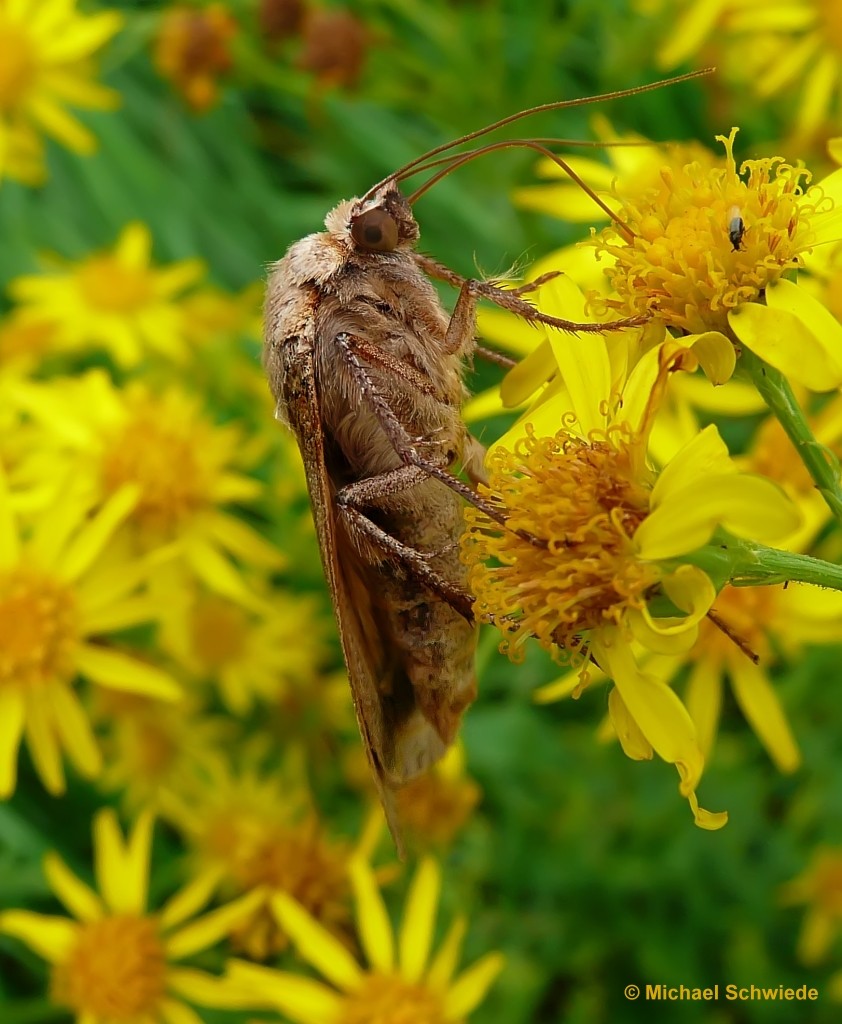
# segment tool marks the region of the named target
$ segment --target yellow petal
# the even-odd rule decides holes
[[[13,513],[11,500],[5,473],[0,465],[0,569],[10,568],[18,562],[20,551],[20,545],[16,521]]]
[[[68,148],[81,155],[90,155],[96,149],[96,140],[92,133],[62,107],[48,96],[42,93],[34,93],[28,101],[29,111],[34,120],[38,122],[45,132],[51,135]]]
[[[340,1019],[342,1000],[336,993],[317,981],[285,972],[240,961],[230,961],[226,977],[246,992],[254,993],[252,998],[263,997],[264,1002],[277,1007],[296,1024],[329,1024]]]
[[[128,268],[139,270],[147,269],[151,261],[152,237],[149,229],[142,221],[132,221],[124,227],[115,245],[114,254],[120,264]]]
[[[57,569],[64,580],[72,582],[81,577],[101,553],[118,528],[125,520],[136,505],[140,494],[139,488],[134,485],[125,485],[113,496],[79,532],[61,556]]]
[[[691,348],[710,383],[714,385],[721,385],[731,380],[736,364],[736,353],[732,342],[722,333],[715,331],[711,331],[681,338],[681,342]]]
[[[445,1019],[449,1021],[463,1021],[481,1002],[505,965],[505,959],[501,953],[494,952],[487,954],[460,975],[455,981],[447,993],[445,1000]]]
[[[89,922],[101,919],[105,914],[103,903],[93,890],[83,882],[69,869],[58,855],[52,852],[44,857],[44,871],[50,887],[68,911],[81,921]]]
[[[237,925],[251,914],[266,901],[266,891],[257,889],[211,912],[183,927],[165,940],[165,946],[170,957],[180,959],[214,945],[229,934]]]
[[[448,987],[459,960],[463,943],[467,928],[467,921],[462,915],[454,920],[430,966],[426,980],[427,984],[433,989],[443,991]]]
[[[204,1024],[196,1012],[185,1004],[168,998],[160,1000],[159,1007],[160,1013],[165,1024]]]
[[[289,936],[297,948],[299,955],[341,989],[348,991],[358,988],[363,978],[361,969],[347,949],[292,898],[282,893],[274,893],[270,902],[273,911],[281,927]]]
[[[12,795],[16,787],[18,754],[24,729],[25,707],[23,696],[18,690],[12,687],[4,687],[0,692],[0,799],[5,799]]]
[[[746,657],[740,656],[731,660],[730,675],[734,694],[747,720],[780,771],[788,773],[796,771],[801,763],[800,753],[779,700],[765,672]]]
[[[501,309],[483,309],[477,312],[477,331],[481,337],[493,343],[506,352],[520,356],[527,355],[544,339],[543,331],[523,319]]]
[[[712,749],[719,722],[722,699],[722,676],[720,668],[709,659],[701,657],[692,668],[687,684],[685,703],[695,725],[699,744],[703,754],[707,758]]]
[[[11,910],[0,913],[0,932],[16,937],[41,957],[51,963],[56,963],[66,959],[78,936],[79,925],[65,918],[48,916],[21,910]]]
[[[399,937],[400,973],[408,982],[416,982],[422,977],[429,955],[441,887],[441,875],[435,860],[426,856],[420,864],[408,893]]]
[[[191,917],[207,904],[221,881],[224,872],[220,867],[203,871],[182,888],[164,904],[160,912],[161,927],[167,930],[182,923]]]
[[[231,1009],[246,1008],[267,1004],[256,999],[254,992],[245,992],[242,987],[234,983],[228,978],[215,976],[201,970],[182,967],[173,967],[168,970],[167,977],[168,988],[192,1002],[202,1006]]]
[[[356,917],[362,945],[371,968],[386,974],[393,970],[395,960],[393,932],[386,908],[375,877],[370,867],[364,861],[356,860],[350,865],[350,876],[356,900]]]
[[[53,709],[55,713],[53,719],[55,728],[68,755],[79,773],[87,778],[93,778],[101,772],[102,758],[88,718],[75,692],[69,687],[61,685],[55,687],[52,692]]]
[[[76,660],[79,671],[101,686],[120,691],[140,694],[162,700],[178,700],[183,694],[172,678],[162,671],[117,651],[98,647],[88,643],[78,646]]]
[[[694,2],[685,8],[665,36],[665,42],[657,54],[657,67],[664,69],[675,68],[701,49],[717,24],[725,4],[726,0],[703,0],[703,2]]]
[[[513,408],[528,400],[548,379],[557,373],[557,365],[553,357],[553,350],[548,338],[544,338],[531,353],[527,355],[515,366],[507,372],[500,385],[499,394],[504,407]]]
[[[689,485],[696,483],[700,478],[715,474],[737,472],[737,468],[730,458],[728,450],[715,425],[712,424],[702,430],[686,443],[669,463],[661,470],[650,497],[650,506],[654,511],[670,493],[679,491]]]
[[[819,963],[825,956],[833,943],[838,931],[838,923],[835,915],[831,915],[825,908],[813,906],[806,913],[798,940],[797,949],[798,960],[805,964],[812,965]]]
[[[65,778],[60,751],[54,730],[52,704],[47,704],[44,693],[28,691],[26,695],[25,726],[28,747],[36,769],[46,789],[53,795],[62,795],[65,790]]]
[[[208,518],[208,528],[210,536],[216,539],[222,547],[247,563],[264,568],[277,569],[283,568],[287,561],[286,557],[273,545],[240,519],[226,513],[218,512]]]
[[[94,862],[97,887],[109,910],[115,913],[132,912],[129,908],[137,905],[137,893],[129,891],[133,880],[127,868],[124,839],[114,809],[106,808],[96,814],[93,827],[94,841]]]
[[[737,336],[747,347],[790,379],[814,391],[823,392],[839,387],[842,382],[842,325],[817,301],[789,282],[780,281],[775,290],[787,285],[799,293],[798,302],[773,306],[754,303],[744,304],[729,314],[729,323]]]
[[[653,748],[630,713],[617,687],[612,687],[608,699],[609,720],[626,756],[635,761],[651,760],[653,756]]]
[[[265,610],[265,603],[249,590],[235,566],[225,557],[217,546],[202,538],[192,536],[185,549],[187,560],[195,575],[213,591],[247,607],[260,611]]]

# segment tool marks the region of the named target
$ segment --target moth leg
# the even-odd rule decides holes
[[[335,499],[339,512],[352,531],[358,531],[383,552],[396,560],[408,570],[414,578],[440,597],[469,622],[473,623],[472,598],[468,593],[435,571],[428,563],[428,556],[396,539],[375,523],[362,510],[377,504],[385,496],[390,496],[427,478],[426,472],[416,467],[406,466],[393,471],[350,484],[337,492]]]
[[[477,345],[474,349],[474,355],[500,366],[507,370],[517,365],[517,360],[484,346]]]
[[[377,365],[400,379],[422,393],[433,396],[437,396],[437,390],[429,378],[409,364],[380,347],[371,343],[365,337],[355,336],[354,340],[357,351],[369,362]]]
[[[460,299],[462,289],[468,286],[475,296],[484,298],[534,324],[540,323],[552,327],[574,333],[599,333],[624,328],[640,326],[649,321],[647,317],[631,317],[605,323],[578,323],[544,314],[514,292],[503,288],[491,282],[465,278],[429,257],[416,252],[415,258],[420,268],[431,277],[444,281],[460,289]]]
[[[399,458],[405,466],[413,466],[424,470],[426,475],[440,480],[452,490],[500,525],[505,525],[505,518],[496,507],[482,498],[469,486],[456,478],[441,466],[419,454],[411,437],[395,413],[388,401],[359,358],[355,336],[343,332],[335,336],[335,341],[359,387]]]

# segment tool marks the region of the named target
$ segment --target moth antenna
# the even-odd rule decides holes
[[[413,168],[438,155],[465,143],[472,141],[518,120],[538,113],[563,109],[631,96],[712,74],[715,68],[709,67],[704,69],[643,85],[596,95],[552,102],[534,106],[507,116],[489,125],[466,134],[459,138],[435,147],[421,156],[406,164],[377,183],[362,197],[363,201],[368,199],[389,181],[405,175]]]
[[[443,167],[411,194],[406,199],[411,205],[435,184],[459,167],[478,157],[497,150],[522,147],[533,149],[557,164],[603,211],[629,238],[637,237],[635,232],[619,217],[573,169],[567,162],[534,139],[517,139],[491,143],[468,152],[451,156]]]

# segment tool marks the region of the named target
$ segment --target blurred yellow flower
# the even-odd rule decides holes
[[[735,128],[728,137],[717,136],[726,148],[726,167],[709,170],[690,164],[679,176],[665,166],[663,176],[668,189],[654,189],[632,200],[622,199],[621,219],[631,233],[615,223],[594,238],[598,254],[607,253],[613,261],[604,271],[619,298],[603,299],[604,307],[619,315],[648,315],[684,335],[683,342],[727,338],[748,348],[795,381],[820,392],[842,385],[842,327],[819,302],[782,275],[804,265],[803,254],[812,246],[842,235],[842,227],[833,203],[842,197],[842,172],[836,172],[819,185],[807,188],[810,176],[806,169],[783,163],[779,157],[745,161],[739,174],[733,154]]]
[[[399,821],[406,834],[412,838],[413,847],[449,846],[465,825],[481,798],[481,790],[477,783],[466,773],[464,745],[458,740],[437,763],[425,774],[412,780],[397,791],[396,798]]]
[[[103,770],[97,781],[101,789],[119,793],[124,806],[133,813],[145,808],[159,811],[171,793],[183,785],[183,781],[225,757],[224,753],[237,738],[233,723],[218,715],[209,714],[190,694],[162,714],[156,701],[135,694],[108,692],[97,692],[91,714],[102,727]]]
[[[807,905],[807,910],[798,940],[797,955],[804,964],[813,965],[822,961],[830,951],[832,945],[842,926],[842,849],[835,847],[820,847],[813,855],[810,865],[803,873],[781,888],[781,901],[787,905]]]
[[[138,496],[124,527],[141,550],[150,552],[166,547],[167,558],[157,560],[151,570],[150,584],[162,602],[172,602],[196,577],[217,593],[263,611],[266,603],[248,587],[232,557],[258,568],[279,568],[284,561],[279,551],[241,518],[222,508],[229,503],[253,500],[261,494],[263,484],[236,471],[240,455],[241,432],[235,425],[217,426],[207,418],[197,399],[174,385],[159,394],[140,381],[120,390],[99,370],[48,387],[18,384],[15,399],[76,453],[79,474],[102,502],[128,484],[135,488]]]
[[[124,18],[114,10],[88,15],[79,14],[75,0],[0,0],[0,181],[5,175],[30,184],[41,184],[45,178],[43,147],[38,131],[43,131],[77,153],[88,154],[95,148],[95,137],[66,108],[66,104],[92,109],[112,109],[118,104],[118,94],[94,81],[95,70],[91,59],[121,28]]]
[[[183,1000],[204,1006],[223,1007],[231,1005],[230,987],[223,979],[192,968],[180,966],[178,962],[218,943],[251,910],[261,894],[251,894],[190,921],[211,895],[202,884],[192,881],[155,912],[147,910],[153,823],[151,814],[141,814],[128,838],[124,839],[112,810],[99,811],[94,820],[94,864],[98,893],[80,880],[54,852],[46,856],[44,869],[51,888],[76,920],[15,909],[0,913],[0,931],[18,938],[51,966],[50,1002],[71,1010],[80,1024],[201,1024],[201,1019]]]
[[[186,341],[180,294],[200,279],[205,270],[200,260],[186,260],[161,267],[152,265],[152,238],[148,227],[140,222],[132,222],[124,228],[112,250],[89,256],[75,264],[44,273],[19,277],[12,281],[9,291],[27,317],[52,324],[54,329],[53,346],[59,350],[84,352],[104,347],[120,367],[134,367],[150,352],[178,361],[184,361]]]
[[[247,611],[240,605],[213,594],[195,595],[185,605],[175,600],[165,611],[162,645],[195,679],[209,683],[217,688],[227,709],[237,716],[249,715],[257,701],[280,706],[288,695],[295,701],[304,698],[311,703],[323,667],[329,659],[325,616],[319,615],[318,604],[311,597],[274,587],[267,599],[267,610],[261,614]],[[252,586],[256,593],[267,593],[265,586]]]
[[[155,608],[137,592],[148,567],[112,544],[116,532],[138,502],[137,488],[121,487],[91,516],[89,502],[80,499],[68,485],[61,501],[35,515],[30,534],[21,534],[3,478],[0,473],[0,797],[8,797],[15,789],[18,750],[24,734],[38,774],[51,794],[63,793],[65,784],[61,753],[63,747],[79,772],[91,778],[101,770],[101,757],[89,723],[73,686],[79,673],[98,686],[172,700],[180,695],[179,687],[165,672],[113,648],[96,643],[97,638],[154,618]]]
[[[226,976],[241,989],[244,1002],[274,1007],[299,1024],[463,1024],[482,1001],[504,964],[502,954],[490,952],[454,979],[466,926],[464,918],[455,919],[435,957],[429,959],[441,886],[440,870],[432,858],[421,861],[408,892],[402,924],[396,939],[372,870],[362,860],[352,863],[358,930],[368,966],[360,966],[345,946],[321,926],[299,903],[282,893],[272,897],[272,906],[302,957],[325,977],[330,985],[300,975],[238,961],[231,962]]]
[[[204,9],[182,6],[173,6],[164,13],[155,44],[154,61],[159,73],[169,79],[195,111],[202,112],[212,107],[218,100],[218,79],[231,70],[233,63],[230,42],[237,32],[237,21],[224,3],[209,3]]]
[[[254,959],[265,959],[287,947],[289,937],[271,910],[270,895],[284,892],[297,900],[331,933],[345,936],[349,919],[350,886],[347,867],[354,850],[349,842],[329,838],[313,808],[305,781],[287,766],[271,772],[249,764],[236,771],[221,761],[186,779],[164,801],[164,814],[184,836],[194,862],[196,877],[227,896],[260,891],[266,896],[238,926],[232,938],[237,947]],[[368,831],[361,840],[368,848],[372,841]]]

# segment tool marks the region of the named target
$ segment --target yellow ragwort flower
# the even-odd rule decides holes
[[[27,317],[51,323],[54,329],[53,347],[58,350],[83,352],[103,347],[121,367],[133,367],[150,352],[183,362],[187,343],[180,294],[203,276],[204,268],[200,260],[186,260],[161,267],[154,266],[151,259],[152,239],[148,226],[134,221],[125,227],[112,250],[91,255],[77,263],[64,265],[52,271],[20,277],[12,281],[9,291]]]
[[[17,938],[51,964],[50,1002],[74,1012],[77,1024],[201,1024],[201,1018],[184,1001],[214,1008],[232,1005],[228,982],[204,971],[182,966],[179,962],[220,942],[261,897],[254,893],[190,921],[211,896],[202,882],[190,882],[154,913],[147,909],[153,822],[151,814],[143,813],[125,841],[112,810],[99,811],[94,820],[94,864],[98,893],[80,880],[54,852],[46,856],[44,869],[52,890],[76,920],[15,909],[0,913],[0,931]]]
[[[797,955],[804,964],[813,965],[822,961],[830,951],[832,945],[842,926],[842,850],[837,847],[821,847],[815,851],[808,869],[781,888],[781,899],[784,904],[791,905],[806,904],[808,908],[798,940]]]
[[[458,739],[442,758],[425,774],[412,780],[397,791],[396,798],[399,819],[403,830],[413,839],[413,848],[448,847],[465,825],[481,798],[481,790],[477,783],[466,773],[464,745]]]
[[[679,176],[666,167],[662,173],[666,186],[622,203],[621,217],[631,234],[615,224],[594,237],[598,254],[607,253],[613,261],[605,272],[618,298],[603,300],[607,308],[621,315],[649,315],[678,334],[708,343],[718,336],[746,346],[791,379],[813,390],[828,390],[842,385],[842,327],[822,304],[783,276],[804,265],[804,254],[813,246],[842,234],[833,201],[842,195],[842,172],[837,171],[820,185],[809,187],[809,171],[787,164],[777,157],[745,161],[739,174],[733,154],[735,128],[728,137],[717,136],[726,148],[726,167],[709,170],[689,164]]]
[[[309,596],[274,587],[263,613],[250,612],[241,605],[214,594],[196,594],[183,605],[175,602],[165,610],[162,645],[194,679],[216,686],[227,709],[237,716],[248,716],[257,701],[281,707],[288,697],[292,703],[303,700],[311,704],[313,694],[319,685],[322,670],[331,653],[326,641],[326,620],[320,616],[317,603]],[[254,585],[255,593],[267,591],[265,587]]]
[[[114,10],[88,15],[79,14],[75,0],[0,0],[0,179],[7,175],[28,184],[41,184],[45,178],[43,147],[39,131],[43,131],[77,153],[88,154],[95,149],[95,137],[66,108],[66,104],[89,109],[113,109],[118,103],[118,94],[94,81],[95,69],[91,59],[121,28],[124,18]]]
[[[289,765],[270,773],[252,764],[235,771],[221,760],[186,778],[163,801],[165,815],[184,836],[196,868],[196,877],[228,896],[260,891],[266,896],[240,923],[232,936],[236,947],[254,959],[265,959],[287,947],[288,936],[272,910],[270,898],[273,893],[285,893],[296,900],[333,935],[348,936],[350,889],[347,866],[354,851],[351,844],[328,836],[313,808],[304,778],[296,778]],[[360,842],[367,848],[372,840],[367,831]]]
[[[227,976],[241,988],[244,1005],[275,1007],[297,1024],[453,1024],[463,1024],[484,997],[504,964],[500,953],[489,953],[453,980],[466,927],[464,918],[455,920],[435,957],[429,959],[441,884],[440,870],[432,858],[421,861],[408,893],[402,925],[396,939],[372,870],[361,860],[351,866],[356,900],[358,931],[369,966],[361,967],[345,946],[321,927],[296,901],[280,893],[272,898],[273,907],[302,957],[325,977],[331,985],[299,975],[237,961],[231,962]]]
[[[74,689],[79,674],[102,687],[171,700],[181,695],[178,686],[166,673],[97,640],[114,632],[155,618],[153,603],[137,593],[147,567],[113,544],[116,532],[138,502],[137,488],[122,487],[92,516],[89,501],[79,499],[70,485],[64,489],[61,501],[35,514],[31,531],[25,535],[20,532],[3,477],[0,473],[0,798],[8,797],[15,789],[18,750],[24,735],[38,773],[51,794],[63,793],[65,784],[61,753],[63,747],[79,772],[91,778],[101,770],[101,756],[86,714]]]
[[[698,625],[713,604],[716,588],[705,573],[683,557],[706,545],[719,526],[741,537],[770,541],[796,527],[797,513],[776,485],[762,478],[739,473],[713,425],[697,435],[657,474],[646,461],[648,435],[670,372],[696,366],[692,352],[668,340],[649,349],[629,371],[612,366],[609,339],[551,336],[559,377],[488,455],[489,484],[480,488],[505,519],[504,527],[473,507],[466,510],[467,527],[462,544],[478,616],[492,619],[505,634],[504,649],[517,659],[530,636],[557,655],[561,648],[584,664],[592,657],[616,682],[610,701],[611,715],[625,751],[634,758],[651,757],[653,748],[665,761],[676,763],[698,824],[717,828],[723,819],[698,811],[694,793],[704,761],[689,714],[669,687],[638,669],[630,642],[664,653],[686,650],[696,641]],[[552,420],[565,426],[547,437]]]
[[[124,528],[139,549],[150,552],[167,545],[169,560],[159,560],[152,569],[149,583],[157,593],[161,612],[198,579],[215,592],[263,611],[265,604],[246,584],[231,556],[258,568],[278,568],[283,561],[281,554],[242,519],[222,507],[230,503],[253,500],[263,491],[260,482],[237,471],[241,431],[235,426],[217,426],[206,417],[197,399],[174,386],[159,394],[139,381],[120,391],[103,372],[92,372],[47,388],[34,384],[17,386],[16,399],[75,453],[79,477],[84,478],[102,503],[127,484],[137,489],[137,499]]]

